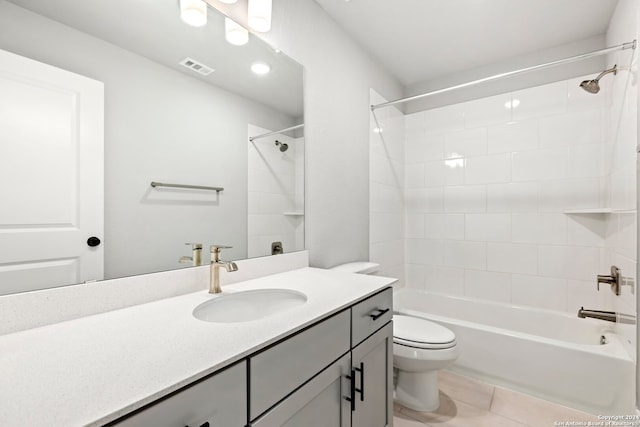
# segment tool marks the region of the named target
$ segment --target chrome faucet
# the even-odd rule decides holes
[[[593,318],[613,322],[627,324],[636,324],[636,316],[610,311],[590,310],[585,310],[583,306],[578,311],[578,318]]]
[[[220,278],[219,271],[220,267],[224,267],[228,272],[233,272],[239,270],[235,262],[228,262],[220,260],[220,255],[221,249],[227,249],[232,247],[228,246],[212,245],[210,248],[211,253],[210,278],[210,284],[209,293],[216,294],[222,292],[220,285]]]
[[[179,259],[179,263],[190,263],[194,266],[202,266],[202,255],[201,257],[202,249],[202,243],[185,243],[185,245],[191,245],[192,249],[192,257],[184,256]]]

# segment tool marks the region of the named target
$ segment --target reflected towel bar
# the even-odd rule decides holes
[[[221,187],[202,186],[192,185],[174,184],[155,182],[151,182],[151,187],[165,187],[180,188],[191,189],[210,190],[218,192],[225,190]]]

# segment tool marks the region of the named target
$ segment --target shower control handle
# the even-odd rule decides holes
[[[617,295],[620,295],[621,279],[621,273],[619,268],[615,266],[611,266],[611,275],[597,275],[597,289],[599,292],[599,285],[602,283],[608,284],[611,286],[611,290]]]

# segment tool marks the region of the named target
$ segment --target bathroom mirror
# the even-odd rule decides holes
[[[95,187],[95,192],[104,191],[103,229],[73,238],[83,251],[104,260],[94,276],[81,276],[79,262],[65,251],[57,254],[51,249],[29,261],[13,257],[18,239],[7,238],[15,227],[29,232],[33,222],[52,228],[69,227],[31,218],[0,219],[0,281],[0,295],[45,288],[188,267],[192,265],[192,243],[202,243],[202,263],[208,263],[210,244],[233,246],[223,251],[222,258],[232,260],[304,249],[303,181],[304,149],[303,126],[287,132],[277,132],[303,123],[303,66],[251,34],[248,43],[239,47],[225,41],[225,17],[209,6],[206,25],[194,28],[181,20],[179,0],[0,0],[0,49],[103,83],[104,87],[104,184]],[[15,177],[0,174],[0,179],[11,182],[0,186],[3,199],[18,193],[23,200],[36,190]],[[36,166],[28,172],[39,184],[55,181],[53,174]],[[8,101],[0,102],[0,127],[18,113]],[[12,145],[0,139],[0,155],[7,164],[24,155],[11,152]],[[60,200],[47,201],[36,196],[28,206],[42,213]],[[32,129],[39,129],[38,113],[22,109],[22,118]],[[220,191],[167,186],[151,186],[151,182],[224,188]],[[269,65],[270,73],[259,75],[250,70],[256,61]],[[250,142],[251,132],[274,133]],[[24,250],[29,253],[39,246],[36,242]],[[13,213],[27,209],[13,204]],[[28,155],[43,156],[36,148]],[[52,245],[62,248],[68,242]]]

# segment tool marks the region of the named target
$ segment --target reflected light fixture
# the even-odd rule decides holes
[[[229,18],[225,16],[225,37],[227,41],[231,44],[239,46],[244,45],[248,42],[249,38],[248,30]]]
[[[514,98],[513,100],[505,102],[505,108],[510,109],[514,109],[518,107],[520,103],[520,100]]]
[[[251,69],[255,74],[264,75],[270,72],[270,67],[268,64],[260,62],[256,62],[251,65]]]
[[[258,32],[266,32],[270,31],[271,27],[272,0],[248,0],[248,25],[254,30]]]
[[[180,0],[181,17],[183,21],[192,26],[199,27],[204,26],[207,22],[207,4],[202,0]]]

